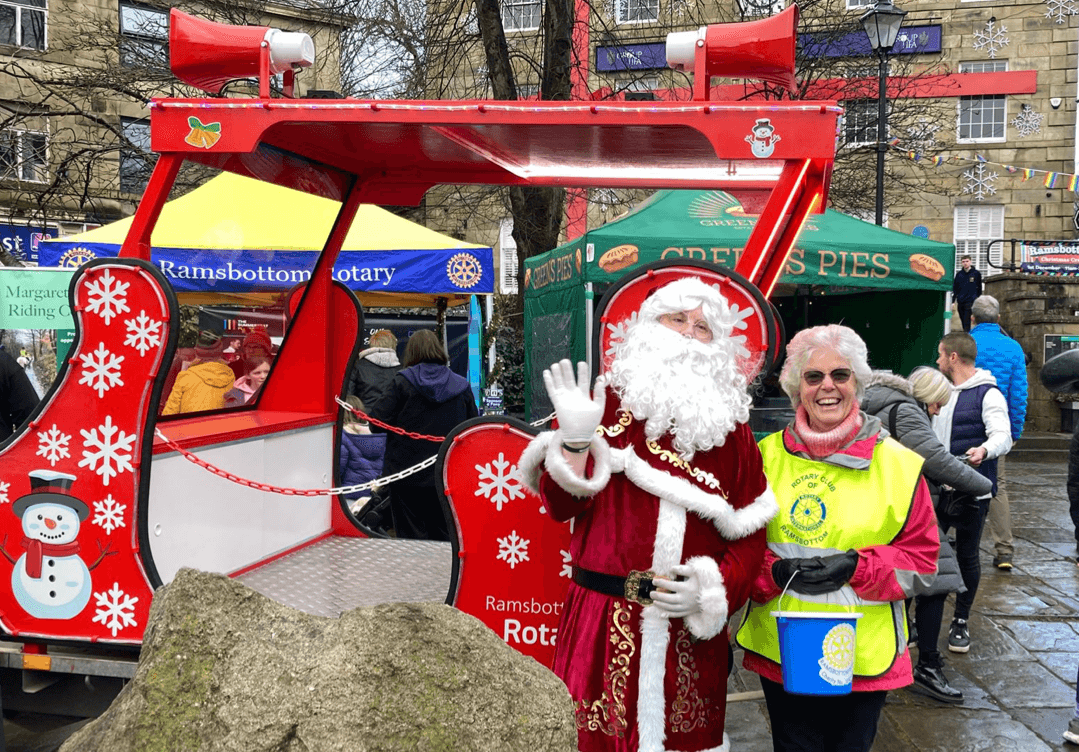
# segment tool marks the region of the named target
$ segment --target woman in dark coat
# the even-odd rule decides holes
[[[920,367],[911,373],[908,379],[886,372],[874,372],[868,382],[863,410],[876,416],[895,439],[924,458],[923,472],[936,506],[942,486],[948,486],[962,493],[977,496],[990,492],[991,482],[971,467],[951,455],[940,442],[933,430],[930,420],[951,397],[952,389],[948,378],[934,368]],[[943,662],[938,645],[945,601],[949,593],[964,590],[955,554],[941,530],[937,577],[915,600],[915,620],[919,658],[913,672],[913,690],[943,702],[958,703],[963,701],[962,692],[949,684],[942,670]]]
[[[403,369],[395,375],[388,389],[371,409],[369,416],[393,426],[424,435],[444,437],[463,421],[478,416],[478,411],[468,381],[450,370],[446,351],[435,333],[429,330],[420,330],[413,334],[406,345]],[[447,522],[435,484],[435,468],[429,467],[389,486],[393,524],[397,537],[449,541]],[[383,475],[387,476],[410,467],[438,453],[439,441],[411,438],[388,431]]]

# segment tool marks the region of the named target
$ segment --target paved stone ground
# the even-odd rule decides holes
[[[1061,735],[1074,711],[1076,671],[1079,664],[1079,568],[1076,564],[1076,544],[1065,491],[1066,468],[1062,462],[1026,462],[1009,459],[1007,467],[1014,536],[1016,540],[1015,567],[1010,573],[992,568],[992,543],[987,524],[982,543],[982,578],[970,622],[972,648],[965,656],[944,651],[948,678],[965,693],[964,705],[949,706],[903,689],[890,693],[873,752],[1079,752],[1079,747],[1064,743]],[[764,700],[732,703],[728,708],[727,730],[732,739],[732,752],[770,752],[772,748]],[[739,668],[730,688],[731,692],[760,689],[755,675]],[[945,612],[945,630],[951,618],[951,602]]]

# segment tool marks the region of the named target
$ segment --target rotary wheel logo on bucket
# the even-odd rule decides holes
[[[825,636],[822,645],[823,654],[818,663],[820,667],[819,677],[834,686],[842,686],[851,684],[853,674],[855,629],[849,624],[838,624],[830,629]]]

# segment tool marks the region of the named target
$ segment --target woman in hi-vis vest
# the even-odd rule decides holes
[[[912,684],[912,666],[908,650],[904,602],[935,575],[939,539],[931,498],[921,472],[922,458],[889,437],[878,418],[864,414],[858,405],[870,373],[865,342],[850,328],[831,324],[799,332],[789,343],[780,381],[797,413],[787,428],[760,441],[765,470],[780,510],[767,527],[768,549],[736,641],[745,649],[744,667],[761,675],[776,751],[868,752],[873,742],[887,691]],[[774,610],[820,616],[823,612],[852,611],[862,614],[856,623],[853,651],[842,657],[848,672],[853,661],[853,691],[846,694],[796,694],[785,689]],[[817,663],[790,661],[788,671],[818,672]],[[828,679],[827,652],[819,661],[821,680]]]

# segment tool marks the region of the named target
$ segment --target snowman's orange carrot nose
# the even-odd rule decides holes
[[[51,530],[57,526],[56,522],[49,518],[44,518],[44,522],[47,528]]]

